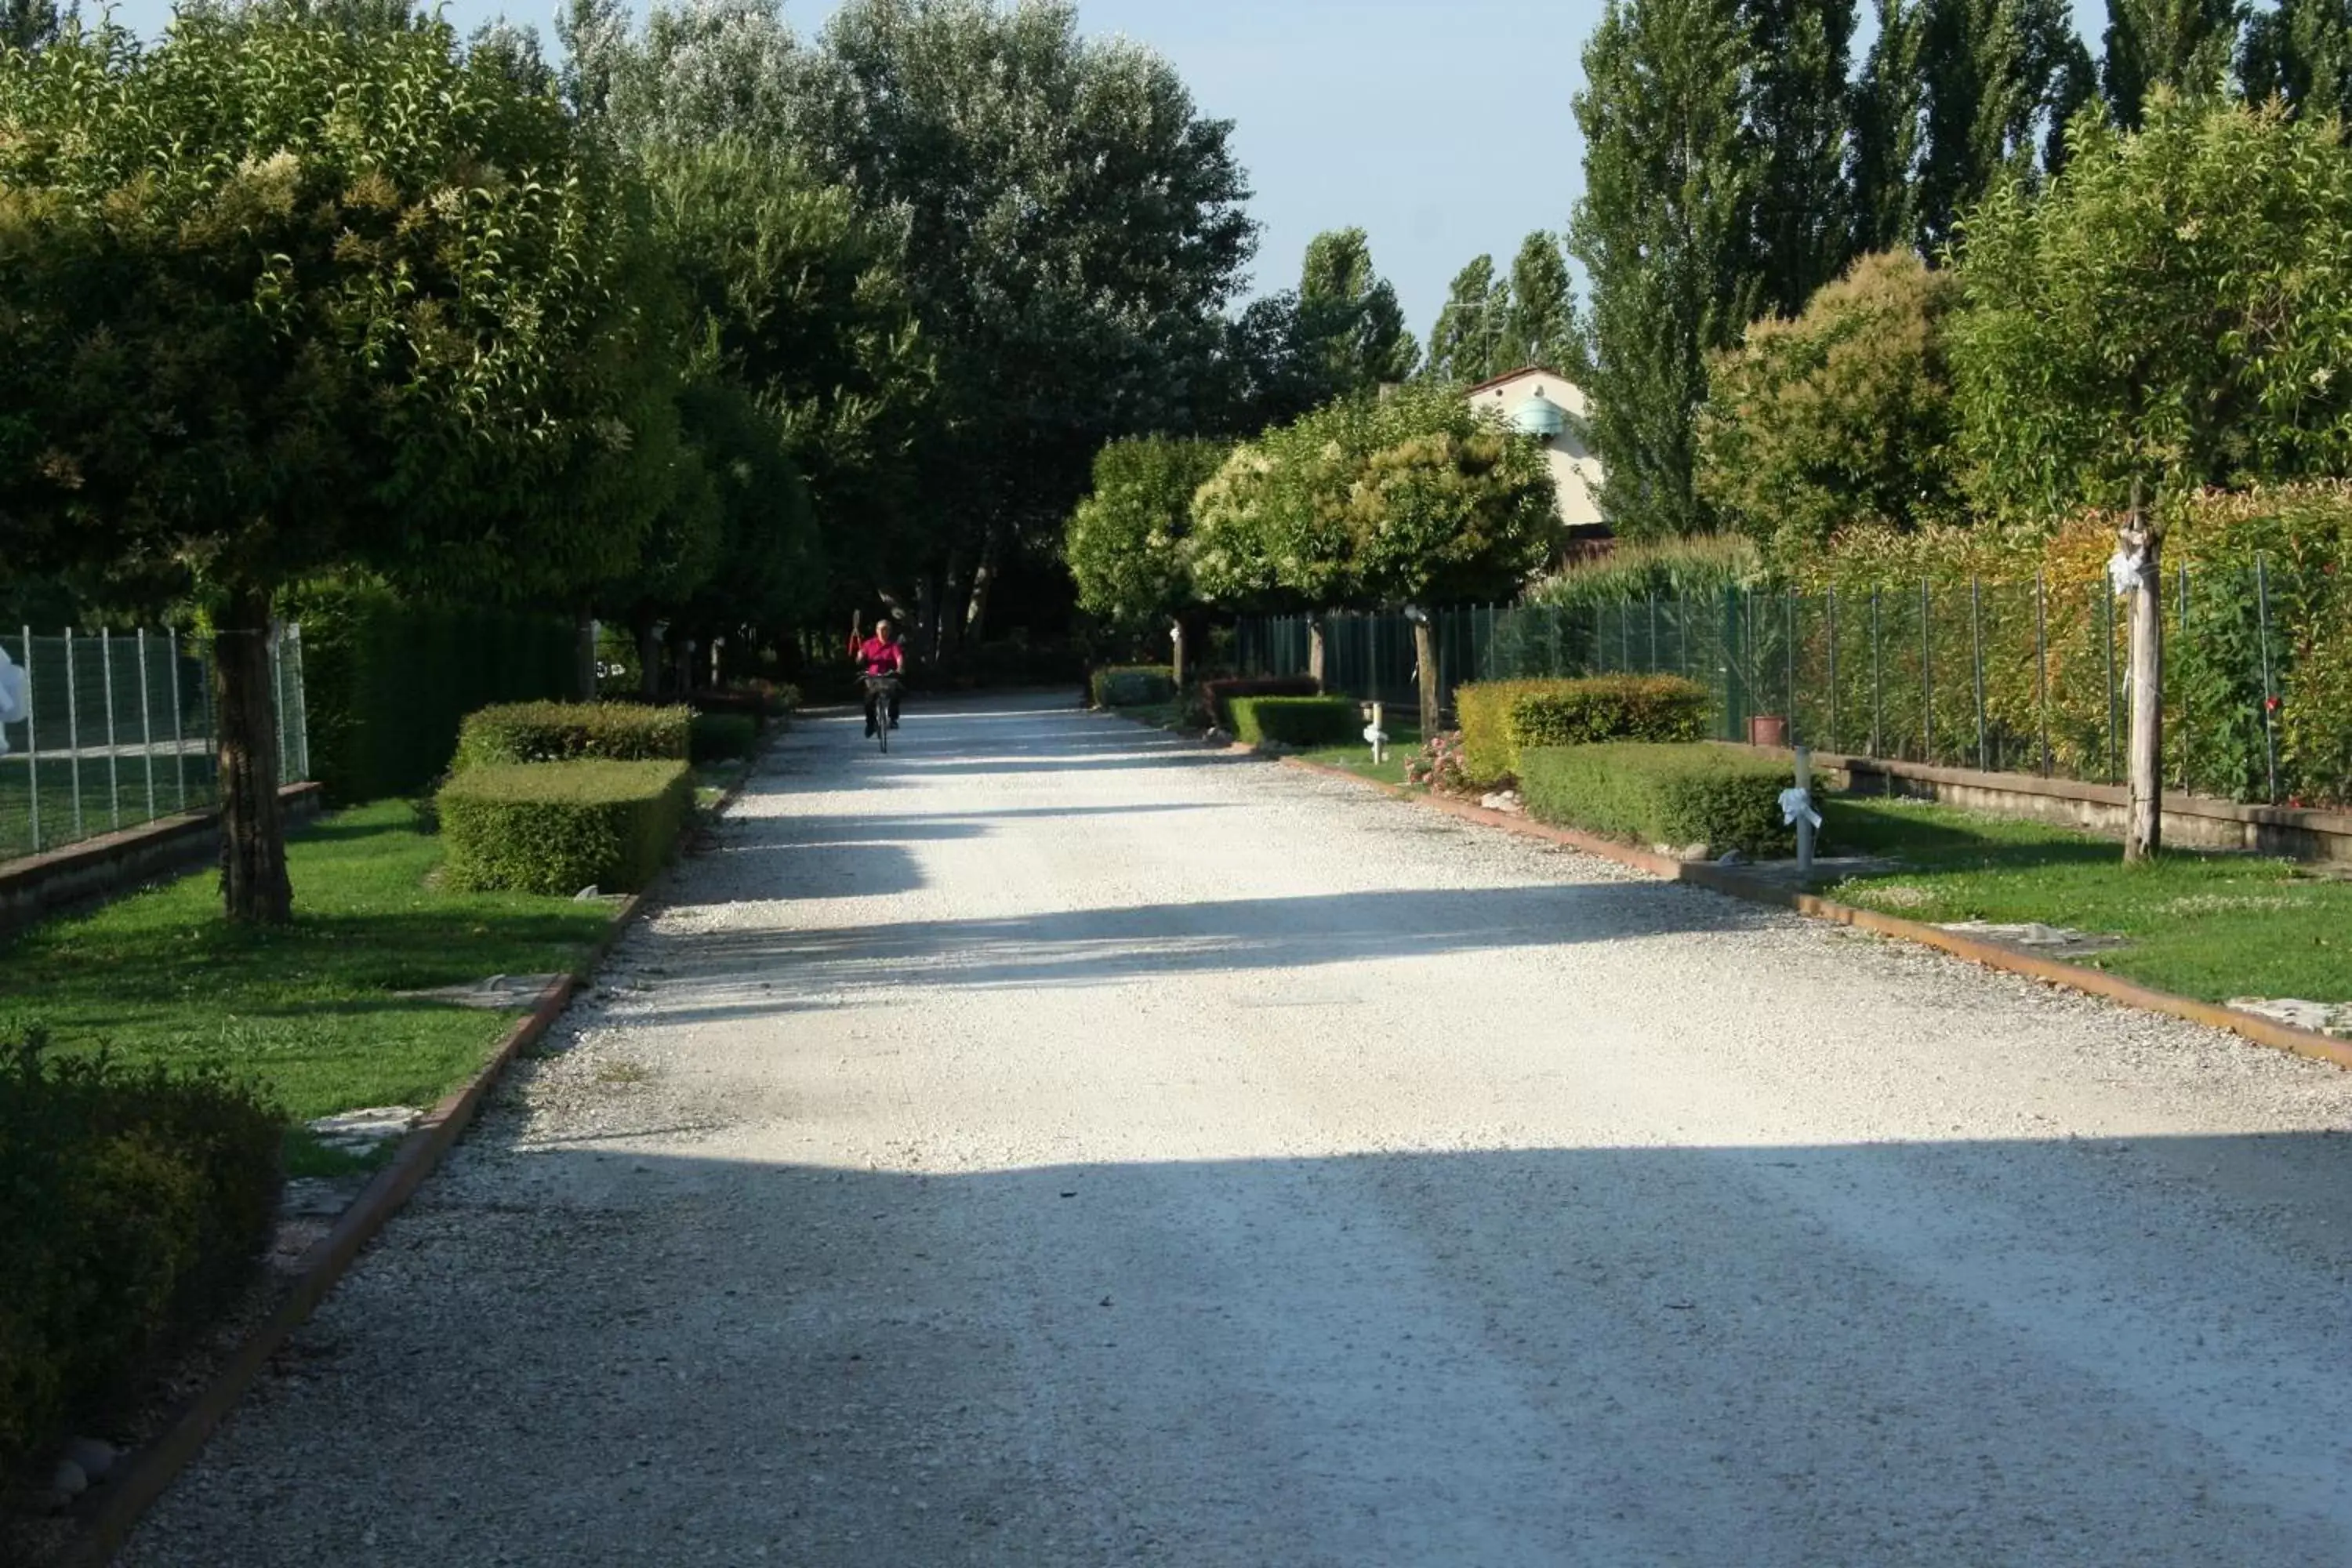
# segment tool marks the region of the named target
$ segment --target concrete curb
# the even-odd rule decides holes
[[[2236,1034],[2253,1043],[2352,1069],[2352,1042],[2289,1026],[2242,1011],[2147,987],[2100,970],[2013,951],[1961,933],[1745,878],[1715,865],[1687,863],[1580,832],[1364,777],[1341,768],[1295,757],[1283,759],[1284,765],[1317,774],[1341,779],[1472,822],[1572,847],[1670,881],[1697,886],[1731,897],[1930,947],[1988,967]]]

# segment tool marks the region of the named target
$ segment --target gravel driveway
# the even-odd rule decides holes
[[[1271,764],[1232,759],[1036,699],[915,707],[887,760],[841,720],[797,730],[555,1038],[352,1274],[126,1553],[131,1564],[2341,1564],[2352,1561],[2352,1075],[1870,939],[1751,909]]]

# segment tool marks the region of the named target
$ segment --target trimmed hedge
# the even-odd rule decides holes
[[[1792,783],[1786,766],[1709,743],[1675,744],[1617,742],[1580,746],[1532,748],[1521,753],[1517,778],[1528,812],[1539,820],[1673,851],[1703,843],[1715,854],[1736,848],[1757,859],[1793,854],[1794,830],[1784,823],[1778,797]]]
[[[488,707],[466,716],[453,766],[459,773],[476,767],[591,760],[630,762],[688,759],[695,714],[687,706],[658,708],[624,702],[577,703],[539,702]]]
[[[756,747],[761,726],[752,717],[730,713],[697,713],[693,719],[690,732],[690,757],[696,763],[732,760],[749,756]]]
[[[1360,736],[1362,725],[1357,702],[1336,697],[1257,697],[1235,699],[1231,704],[1235,740],[1255,746],[1268,742],[1304,747],[1342,744]]]
[[[414,604],[366,581],[336,580],[311,584],[287,593],[280,612],[300,624],[302,689],[312,775],[322,783],[331,804],[339,805],[421,793],[449,767],[463,716],[489,703],[577,697],[579,678],[576,627],[565,618],[501,610]]]
[[[1489,789],[1516,778],[1522,748],[1591,744],[1616,741],[1675,742],[1697,741],[1703,737],[1710,696],[1703,686],[1676,677],[1621,675],[1567,679],[1530,679],[1479,683],[1458,688],[1455,697],[1465,772],[1472,784]]]
[[[254,1090],[209,1070],[174,1076],[159,1068],[130,1069],[101,1057],[51,1058],[37,1033],[0,1047],[0,1476],[41,1457],[89,1422],[171,1345],[205,1326],[247,1278],[271,1236],[282,1178],[283,1117]]]
[[[1128,706],[1146,706],[1171,701],[1176,693],[1172,666],[1114,666],[1094,669],[1088,683],[1094,706],[1104,708]]]
[[[475,767],[455,775],[436,801],[446,852],[443,874],[449,888],[467,891],[509,890],[564,897],[592,885],[606,892],[641,891],[665,864],[695,806],[691,771],[682,760],[638,762],[590,761]]]
[[[1307,677],[1274,677],[1266,678],[1227,678],[1202,681],[1196,689],[1194,718],[1231,732],[1234,721],[1231,705],[1235,699],[1259,697],[1314,697],[1321,694],[1315,679]]]

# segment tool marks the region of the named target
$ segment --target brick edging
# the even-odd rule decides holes
[[[649,894],[630,896],[572,971],[544,987],[531,1013],[510,1029],[476,1076],[429,1110],[329,1232],[304,1255],[290,1287],[203,1388],[184,1401],[161,1436],[126,1458],[122,1469],[96,1490],[80,1512],[81,1532],[62,1560],[75,1568],[104,1568],[153,1503],[201,1451],[212,1434],[235,1408],[294,1331],[302,1325],[373,1239],[438,1166],[515,1058],[544,1037],[564,1012],[577,991],[646,906]]]
[[[2232,1008],[2147,987],[2097,969],[2017,952],[1955,931],[1746,878],[1714,865],[1685,862],[1578,831],[1372,779],[1328,764],[1292,756],[1283,765],[1360,784],[1400,800],[1424,805],[1463,819],[1572,847],[1658,878],[1937,949],[1985,966],[2229,1032],[2260,1045],[2352,1069],[2352,1043]]]

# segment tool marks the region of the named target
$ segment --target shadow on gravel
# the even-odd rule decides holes
[[[1686,931],[1738,931],[1783,917],[1667,884],[1551,884],[1483,889],[1405,889],[1083,910],[1000,918],[870,924],[792,931],[698,930],[679,952],[698,985],[753,977],[778,984],[780,994],[698,1008],[682,1005],[666,1015],[680,1021],[758,1015],[799,992],[823,992],[888,977],[895,985],[993,988],[1107,984],[1150,974],[1288,968],[1464,952],[1549,947],[1590,941],[1625,942]],[[888,866],[877,861],[859,871],[852,892],[880,891]]]
[[[498,1182],[436,1180],[310,1327],[124,1567],[786,1563],[810,1568],[1218,1563],[1523,1565],[2089,1563],[2331,1564],[2352,1556],[2341,1456],[2352,1413],[2337,1279],[2346,1240],[2296,1255],[2259,1205],[2281,1197],[2303,1218],[2352,1203],[2352,1144],[2319,1136],[1796,1146],[1544,1149],[1062,1165],[955,1173],[856,1170],[573,1147],[518,1151],[501,1118],[472,1136]],[[2186,1203],[2171,1173],[2226,1167],[2263,1178],[2235,1208],[2206,1186]]]

